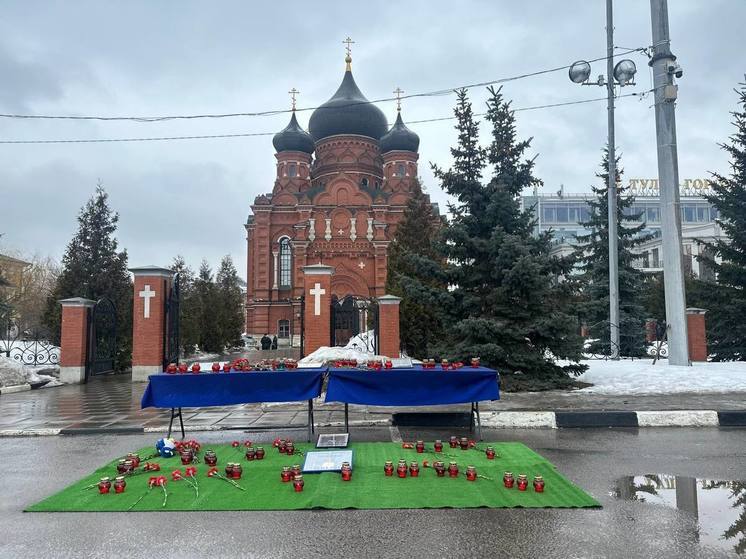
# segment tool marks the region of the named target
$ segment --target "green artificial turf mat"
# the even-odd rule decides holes
[[[161,464],[161,472],[139,474],[127,478],[127,490],[121,494],[99,494],[97,488],[82,489],[103,477],[116,475],[116,459],[86,477],[27,509],[31,512],[103,512],[126,511],[140,496],[145,495],[132,511],[293,510],[320,508],[329,509],[377,509],[545,507],[598,507],[597,501],[559,474],[553,464],[521,443],[481,443],[479,447],[493,446],[498,454],[496,459],[488,460],[482,450],[450,449],[446,443],[443,453],[435,455],[431,443],[425,443],[429,451],[419,455],[414,449],[403,449],[399,443],[361,443],[350,444],[353,454],[353,479],[343,483],[339,473],[304,474],[305,490],[296,494],[291,483],[283,483],[280,478],[281,467],[303,462],[303,457],[282,455],[269,444],[264,460],[246,461],[243,448],[238,451],[229,445],[209,446],[217,453],[219,471],[223,474],[225,462],[241,462],[244,476],[238,482],[246,491],[240,491],[222,479],[206,477],[207,467],[199,453],[198,474],[199,498],[187,481],[171,481],[171,471],[184,468],[178,457],[152,459]],[[521,472],[527,474],[530,482],[537,473],[545,478],[546,486],[544,494],[534,492],[531,483],[527,492],[503,488],[502,477],[505,470],[513,472],[516,479]],[[383,470],[384,461],[392,460],[395,466],[399,458],[420,462],[420,476],[415,478],[385,477]],[[423,460],[433,461],[437,458],[447,463],[452,460],[459,463],[459,478],[439,478],[431,467],[423,468]],[[167,505],[162,508],[163,492],[157,487],[148,492],[148,477],[157,474],[167,476]],[[470,482],[463,475],[467,465],[474,465],[479,475],[490,477]],[[295,446],[301,451],[314,450],[313,445],[300,443]],[[141,457],[151,455],[152,448],[144,448],[139,453]]]

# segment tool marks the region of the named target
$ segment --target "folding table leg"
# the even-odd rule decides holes
[[[348,403],[345,403],[345,429],[346,433],[349,433],[349,407]]]
[[[167,436],[166,438],[170,438],[171,436],[173,423],[175,416],[175,408],[171,408],[171,413]]]
[[[474,404],[476,413],[477,431],[478,440],[482,442],[481,423],[481,418],[479,408],[479,402],[475,402]]]
[[[183,420],[182,408],[179,408],[178,416],[179,418],[182,436],[182,439],[186,438],[185,437],[185,432]]]
[[[310,443],[312,438],[312,434],[314,431],[314,427],[313,404],[313,400],[309,398],[308,403],[308,428],[307,426],[308,432],[308,442]]]
[[[474,402],[471,402],[470,416],[469,431],[471,434],[474,430],[474,419],[475,411]]]

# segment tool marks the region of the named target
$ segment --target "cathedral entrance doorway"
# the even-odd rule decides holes
[[[332,296],[330,317],[331,323],[330,332],[331,336],[330,345],[341,347],[347,345],[351,340],[362,351],[377,353],[378,347],[378,333],[379,329],[378,320],[378,305],[374,300],[349,295],[340,299],[336,296]]]

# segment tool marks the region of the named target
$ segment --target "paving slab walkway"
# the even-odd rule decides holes
[[[46,430],[102,429],[111,432],[144,429],[158,431],[168,425],[170,411],[152,408],[140,409],[140,402],[146,383],[131,383],[129,374],[99,377],[85,384],[56,387],[0,396],[0,432],[38,432]],[[503,393],[501,401],[481,403],[483,412],[496,411],[565,412],[596,411],[746,410],[746,393],[613,396],[589,394],[581,392],[548,391],[532,393]],[[272,403],[203,408],[184,408],[184,419],[188,429],[221,429],[263,428],[306,425],[306,407],[304,403]],[[350,419],[353,424],[382,424],[390,422],[393,413],[402,411],[419,412],[468,412],[468,405],[397,408],[366,406],[350,406]],[[315,421],[322,426],[343,423],[344,405],[318,401],[315,405]]]

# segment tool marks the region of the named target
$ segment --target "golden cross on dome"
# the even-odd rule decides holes
[[[398,88],[392,92],[396,95],[397,107],[397,111],[400,112],[401,108],[401,94],[405,92],[398,87],[396,87]]]
[[[291,99],[292,109],[294,112],[296,109],[296,96],[301,92],[297,90],[297,89],[293,87],[288,93],[291,95]]]
[[[346,54],[349,58],[351,55],[351,47],[350,45],[356,43],[349,36],[343,41],[343,44],[346,44]]]

